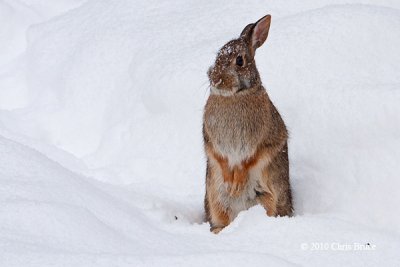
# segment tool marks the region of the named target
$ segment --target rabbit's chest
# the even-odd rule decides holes
[[[258,107],[230,103],[223,105],[219,105],[205,113],[205,125],[206,129],[214,148],[222,155],[228,158],[230,166],[237,164],[253,155],[256,151],[257,147],[261,141],[263,136],[265,124],[265,118],[263,118],[264,113],[255,111]],[[259,107],[258,110],[262,109],[264,107]]]

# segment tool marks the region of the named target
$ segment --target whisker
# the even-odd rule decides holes
[[[205,98],[207,93],[210,89],[210,85],[208,80],[207,80],[201,84],[199,88],[200,89],[204,87],[205,85],[205,89],[204,96]]]
[[[207,92],[210,91],[211,87],[209,84],[206,88],[205,92],[204,93],[204,98],[206,98]]]
[[[208,84],[205,89],[204,92],[204,98],[208,97],[207,96],[207,91],[208,93],[211,89],[211,88],[210,84]]]

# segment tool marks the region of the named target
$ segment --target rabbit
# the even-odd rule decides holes
[[[206,219],[210,224],[210,231],[217,234],[235,218],[241,210],[245,210],[257,204],[261,204],[266,210],[267,216],[291,216],[293,212],[291,191],[289,182],[288,139],[288,133],[285,124],[278,111],[271,101],[262,83],[254,59],[256,50],[264,43],[268,35],[272,16],[266,15],[256,22],[248,25],[244,28],[238,39],[231,40],[222,47],[217,54],[215,64],[211,66],[207,72],[210,84],[210,94],[204,109],[203,128],[204,149],[207,157],[206,182],[206,190],[204,203]]]

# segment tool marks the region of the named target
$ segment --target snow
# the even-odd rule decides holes
[[[400,5],[397,1],[360,0],[286,1],[191,1],[73,0],[2,0],[0,4],[0,29],[0,218],[0,266],[217,266],[226,265],[287,266],[295,265],[330,266],[400,266],[400,233],[399,196],[400,150]],[[269,218],[259,205],[238,215],[235,221],[218,235],[211,234],[203,218],[205,162],[201,133],[202,111],[209,92],[206,73],[220,47],[226,42],[239,35],[244,26],[268,14],[273,15],[268,41],[257,52],[256,59],[263,83],[290,130],[289,146],[292,190],[294,197],[295,216],[291,218]],[[356,244],[372,249],[356,250]]]

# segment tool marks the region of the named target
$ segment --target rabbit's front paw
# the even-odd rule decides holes
[[[241,194],[245,187],[248,179],[248,171],[240,166],[235,166],[233,172],[233,180],[230,184],[229,191],[229,195],[232,197],[237,197]]]
[[[223,230],[224,227],[211,227],[210,231],[215,234],[217,234],[222,230]]]

